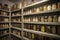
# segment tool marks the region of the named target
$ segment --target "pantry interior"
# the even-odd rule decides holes
[[[58,0],[0,0],[0,40],[60,40],[60,1]]]

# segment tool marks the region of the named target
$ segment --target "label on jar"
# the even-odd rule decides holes
[[[52,4],[52,10],[54,10],[58,7],[57,6],[56,4]]]
[[[50,10],[51,10],[51,5],[48,5],[47,9]]]
[[[41,26],[41,31],[44,32],[45,32],[45,26]]]
[[[49,16],[48,18],[48,22],[52,22],[52,16]]]

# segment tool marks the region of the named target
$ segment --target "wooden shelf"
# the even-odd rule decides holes
[[[11,33],[12,36],[14,36],[18,38],[23,38],[21,36]]]
[[[21,11],[22,8],[18,9],[16,9],[10,12],[16,12]]]
[[[34,24],[39,24],[50,25],[60,25],[60,22],[25,22],[23,23]]]
[[[11,16],[12,18],[16,17],[15,18],[17,17],[21,17],[22,15],[18,16]]]
[[[12,33],[10,34],[18,38],[22,39],[22,37]],[[24,40],[31,40],[25,37],[23,37]]]
[[[25,40],[31,40],[33,39],[29,39],[25,37],[22,38]]]
[[[21,30],[20,31],[23,29],[16,27],[11,27],[11,29]]]
[[[10,28],[8,28],[0,28],[0,30],[6,30]]]
[[[23,22],[10,22],[13,23],[18,23],[19,24]]]
[[[44,15],[48,14],[46,15],[53,14],[57,14],[54,12],[60,12],[60,9],[56,9],[56,10],[44,11],[36,13],[37,12],[28,14],[23,14],[24,16],[33,15]],[[60,14],[60,13],[56,13],[59,14]]]
[[[43,36],[46,36],[47,37],[59,39],[60,37],[60,35],[53,34],[44,32],[36,31],[27,29],[23,29],[23,31],[24,31],[36,34]],[[19,30],[21,29],[18,28],[13,28]]]
[[[9,16],[0,15],[0,17],[9,18]]]
[[[59,39],[60,37],[60,35],[52,34],[44,32],[37,31],[25,29],[22,30],[24,31],[36,34],[48,37]]]
[[[0,20],[0,24],[6,24],[4,23],[8,24],[10,22],[1,22]]]
[[[43,0],[45,1],[40,1],[29,5],[24,7],[23,8],[23,9],[27,8],[38,5],[39,4],[43,3],[49,0]]]

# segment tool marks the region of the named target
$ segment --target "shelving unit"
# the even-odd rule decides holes
[[[0,9],[0,12],[4,12],[9,13],[8,15],[10,16],[0,15],[0,17],[5,18],[9,18],[9,21],[7,22],[2,21],[4,22],[0,22],[0,24],[9,24],[8,30],[9,28],[9,33],[8,33],[2,36],[2,37],[8,35],[9,34],[10,40],[12,36],[15,37],[19,38],[17,39],[20,40],[18,39],[25,40],[41,40],[39,39],[44,40],[60,40],[60,31],[59,33],[60,27],[60,1],[58,0],[56,1],[52,0],[54,1],[50,0],[43,0],[45,1],[40,1],[32,3],[29,5],[24,4],[26,5],[22,5],[23,7],[22,8],[11,11],[11,8],[9,8],[9,11],[4,10]],[[4,30],[8,28],[1,28],[0,29],[1,30],[3,30],[4,29]],[[23,0],[23,2],[24,2],[24,1]],[[23,3],[22,2],[22,4],[23,4]],[[40,39],[40,37],[41,37],[41,38]]]
[[[56,1],[55,2],[52,2],[52,1],[47,1],[45,2],[45,1],[40,1],[32,4],[33,4],[23,7],[21,9],[19,9],[12,11],[12,13],[16,13],[17,11],[21,11],[21,13],[22,15],[21,16],[14,16],[15,18],[21,17],[22,20],[20,24],[23,24],[21,25],[22,27],[20,28],[16,26],[16,27],[13,26],[11,29],[13,29],[13,30],[18,30],[18,31],[20,30],[22,34],[22,36],[15,35],[16,37],[25,39],[25,40],[32,40],[31,38],[25,39],[25,38],[27,38],[27,37],[24,37],[24,32],[32,33],[32,34],[40,35],[40,36],[45,36],[45,37],[53,38],[57,40],[60,39],[60,35],[54,34],[53,33],[41,32],[41,31],[31,30],[31,29],[28,29],[28,26],[27,26],[27,29],[26,28],[24,28],[26,26],[26,24],[30,24],[30,25],[49,25],[49,26],[60,26],[60,22],[41,22],[41,21],[37,21],[36,23],[35,21],[30,21],[30,19],[28,19],[29,21],[26,20],[26,21],[24,20],[25,17],[26,19],[30,17],[32,17],[33,18],[34,16],[37,16],[38,17],[38,16],[48,16],[49,17],[49,16],[60,15],[59,13],[60,13],[60,9],[55,9],[55,10],[47,10],[47,11],[34,12],[32,13],[33,12],[29,13],[28,12],[25,14],[25,11],[31,10],[30,9],[36,8],[40,6],[43,6],[43,5],[52,5],[52,4],[56,3]],[[19,22],[15,22],[19,24]],[[51,4],[50,2],[52,2]],[[47,4],[48,2],[49,4]],[[41,4],[43,4],[41,5]],[[58,2],[58,1],[57,2]],[[22,11],[21,10],[22,10]],[[25,34],[26,35],[26,34]],[[29,35],[29,34],[28,35]],[[53,40],[53,39],[52,39]]]
[[[0,40],[4,40],[4,39],[8,40],[8,37],[6,36],[9,36],[9,21],[10,23],[9,18],[9,13],[10,13],[8,9],[9,9],[7,4],[2,5],[1,3],[0,8]]]

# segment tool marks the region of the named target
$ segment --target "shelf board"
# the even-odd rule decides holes
[[[30,15],[34,15],[45,14],[49,14],[47,15],[52,14],[57,14],[55,13],[52,12],[56,12],[60,12],[60,9],[58,9],[54,10],[46,11],[38,12],[27,14],[22,14],[25,16]],[[60,13],[56,13],[58,14]]]
[[[16,12],[21,10],[22,8],[18,9],[16,9],[10,12]]]
[[[5,30],[10,28],[0,28],[0,30]]]
[[[2,9],[0,9],[0,10],[5,12],[9,12],[9,11]]]
[[[18,38],[23,38],[21,36],[11,33],[12,36],[14,36]]]
[[[21,31],[23,29],[15,27],[10,27],[13,29],[20,30]]]
[[[60,25],[60,22],[25,22],[23,23],[35,24],[40,24],[51,25]]]
[[[60,36],[60,35],[52,34],[44,32],[36,31],[27,29],[23,29],[23,31],[24,31],[36,34],[49,37],[56,38],[58,38],[59,40]],[[15,28],[15,29],[20,30],[19,28]]]
[[[11,16],[12,18],[15,17],[21,17],[22,15],[18,16]]]
[[[9,18],[9,16],[0,15],[0,17],[3,17],[6,18],[4,17]]]
[[[12,33],[10,34],[16,37],[21,39],[22,37]],[[28,40],[30,40],[28,38],[24,37],[23,38],[23,39]]]
[[[36,2],[27,6],[23,7],[23,9],[28,8],[34,6],[35,6],[44,2],[49,1],[47,0],[41,0],[43,1]]]
[[[10,22],[12,23],[16,23],[21,24],[23,22]]]
[[[9,33],[7,33],[3,35],[0,35],[0,39],[1,38],[5,37],[9,35]]]
[[[60,38],[60,35],[52,34],[44,32],[37,31],[25,29],[22,30],[24,31],[36,34],[44,36],[50,37],[58,39]]]
[[[22,38],[25,40],[33,40],[25,37]]]
[[[3,24],[7,23],[8,24],[10,22],[0,22],[0,24],[2,24],[5,23]]]

